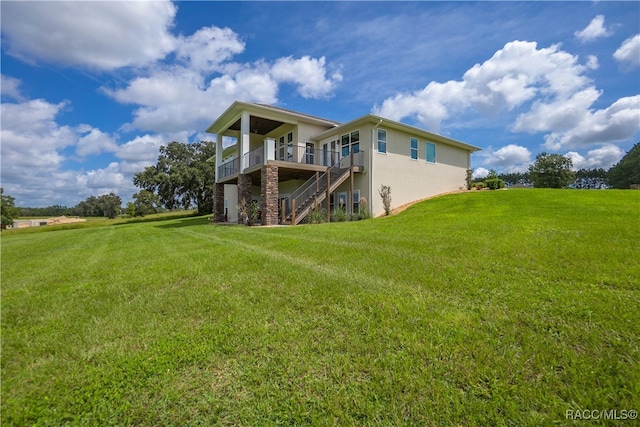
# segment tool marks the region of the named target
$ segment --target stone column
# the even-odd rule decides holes
[[[250,208],[252,200],[251,195],[252,180],[250,175],[240,174],[238,177],[238,181],[237,185],[238,191],[238,205],[242,205],[244,200],[245,205],[246,203],[247,212]],[[244,224],[244,219],[241,214],[239,208],[238,213],[238,224]]]
[[[278,166],[267,164],[262,167],[261,176],[261,201],[262,225],[278,225],[279,191]]]
[[[224,184],[220,183],[214,183],[214,222],[224,222]]]

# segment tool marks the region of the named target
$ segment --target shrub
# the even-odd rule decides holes
[[[385,212],[387,216],[391,214],[391,190],[390,186],[382,185],[381,186],[379,191],[379,195],[381,196]]]
[[[490,178],[492,179],[487,179],[485,182],[487,187],[492,190],[494,190],[502,188],[505,186],[505,182],[501,179],[497,178]]]
[[[254,201],[251,205],[249,209],[248,224],[249,225],[255,225],[257,222],[259,215],[259,208],[258,203]]]
[[[324,209],[314,208],[308,215],[306,219],[306,223],[311,224],[316,224],[325,223],[327,220],[326,212]]]
[[[478,190],[481,190],[487,187],[486,183],[484,182],[475,182],[477,183],[473,183],[472,187]]]
[[[344,222],[349,220],[349,218],[344,209],[338,208],[332,214],[332,221],[335,222]]]
[[[371,218],[371,215],[367,207],[367,203],[365,198],[361,198],[360,201],[360,205],[359,212],[353,214],[351,219],[354,221],[362,220]]]

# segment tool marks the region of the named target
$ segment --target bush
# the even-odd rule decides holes
[[[387,216],[391,214],[391,190],[390,186],[382,185],[381,186],[379,191],[379,195],[381,196],[385,212]]]
[[[327,220],[326,212],[324,209],[314,208],[308,215],[306,219],[306,223],[311,224],[316,224],[325,223]]]
[[[344,209],[339,208],[333,212],[332,215],[332,221],[335,222],[344,222],[349,220],[349,218]]]
[[[497,178],[491,178],[493,179],[488,179],[484,182],[489,189],[494,190],[502,188],[505,186],[505,182],[501,179]]]
[[[248,221],[248,225],[254,225],[257,223],[259,216],[259,207],[257,202],[253,201],[250,207],[249,212]]]
[[[487,187],[486,183],[484,182],[475,182],[477,183],[473,183],[472,187],[475,189],[480,190],[481,190]]]
[[[371,215],[367,207],[367,202],[365,198],[361,198],[360,201],[360,205],[359,212],[353,214],[351,219],[353,220],[351,221],[357,221],[371,218]]]

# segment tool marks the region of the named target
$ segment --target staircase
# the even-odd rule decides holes
[[[350,167],[345,168],[341,168],[339,162],[317,177],[313,176],[289,196],[286,204],[287,208],[284,222],[282,223],[297,225],[305,218],[312,209],[316,207],[326,199],[327,193],[327,181],[330,183],[329,193],[335,191],[339,185],[343,183],[350,175]],[[295,211],[291,210],[295,206]]]

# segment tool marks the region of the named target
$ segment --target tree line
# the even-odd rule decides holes
[[[499,179],[508,185],[524,184],[539,188],[563,188],[569,186],[573,186],[577,188],[590,188],[584,183],[603,184],[610,188],[627,189],[634,184],[640,184],[640,143],[637,143],[619,162],[608,170],[601,168],[573,170],[572,159],[558,154],[551,154],[544,152],[537,155],[533,164],[529,166],[528,171],[511,173],[498,173],[493,169],[487,178],[474,179],[473,182],[487,182],[491,180]]]

